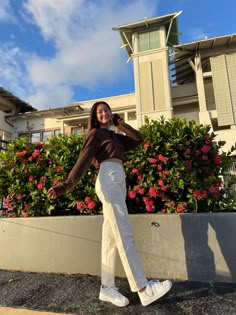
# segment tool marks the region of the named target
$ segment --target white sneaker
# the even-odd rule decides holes
[[[170,290],[172,286],[172,282],[168,280],[162,282],[158,281],[150,280],[147,285],[144,292],[138,292],[141,303],[144,306],[146,306],[150,304],[160,298],[164,295]]]
[[[116,287],[111,287],[103,288],[101,285],[100,290],[99,298],[101,301],[110,302],[119,307],[123,307],[128,305],[129,304],[129,300],[124,296],[120,293]]]

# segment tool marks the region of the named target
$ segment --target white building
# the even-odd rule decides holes
[[[135,88],[134,93],[117,96],[112,96],[102,99],[109,103],[113,111],[122,115],[127,122],[137,128],[143,124],[145,116],[156,119],[164,115],[167,119],[173,117],[184,117],[189,120],[194,119],[200,124],[209,124],[217,135],[217,140],[226,140],[224,149],[228,150],[235,143],[236,135],[236,33],[219,37],[205,39],[189,43],[179,44],[178,34],[178,17],[181,11],[166,15],[112,28],[121,35],[122,45],[127,51],[128,58],[133,60]],[[7,99],[0,93],[0,118],[1,122],[0,135],[3,140],[9,141],[20,136],[27,136],[31,142],[45,141],[50,137],[59,133],[67,134],[80,133],[85,131],[90,108],[96,100],[79,101],[64,107],[38,111],[28,104],[20,100],[2,88],[7,95]]]

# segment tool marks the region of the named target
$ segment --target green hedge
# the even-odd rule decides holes
[[[127,160],[124,165],[126,173],[127,191],[127,204],[130,213],[160,212],[165,213],[226,211],[235,211],[236,203],[235,195],[230,193],[230,185],[236,184],[236,178],[232,176],[232,181],[226,190],[222,181],[223,176],[232,164],[232,160],[230,156],[236,149],[234,145],[228,153],[221,150],[225,142],[216,142],[214,133],[210,131],[210,126],[204,125],[198,125],[193,121],[188,122],[183,119],[174,118],[167,121],[163,118],[156,121],[146,118],[145,123],[140,130],[145,138],[145,142],[135,150],[127,153]],[[3,212],[6,217],[19,217],[57,215],[97,214],[102,213],[102,206],[95,193],[94,185],[98,171],[95,167],[91,166],[89,170],[73,191],[69,192],[55,201],[48,199],[47,190],[53,185],[66,178],[77,159],[83,142],[83,136],[68,136],[60,135],[50,139],[47,143],[35,144],[28,143],[25,138],[20,138],[8,145],[6,150],[0,154],[0,158],[2,162],[0,170],[0,195],[5,197],[7,209]]]

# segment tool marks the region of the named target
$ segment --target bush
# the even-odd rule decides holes
[[[216,135],[211,131],[209,126],[198,125],[193,121],[188,123],[184,120],[174,118],[167,121],[163,118],[157,121],[146,119],[140,131],[145,136],[145,143],[134,150],[127,153],[127,160],[124,165],[127,176],[127,204],[130,213],[160,212],[164,213],[201,212],[233,210],[236,203],[235,196],[230,194],[230,185],[225,189],[222,180],[224,174],[231,165],[232,161],[230,155],[236,150],[233,146],[229,152],[220,152],[225,142],[215,142]],[[18,217],[56,215],[96,214],[102,213],[102,206],[95,193],[94,186],[98,170],[92,166],[74,190],[54,201],[50,200],[47,195],[48,189],[56,183],[65,179],[76,162],[83,143],[83,136],[67,136],[61,135],[52,138],[45,144],[30,144],[24,138],[20,138],[8,145],[7,150],[0,154],[2,162],[0,172],[0,195],[6,197],[6,208],[4,215],[10,217]],[[236,182],[234,175],[231,185]]]

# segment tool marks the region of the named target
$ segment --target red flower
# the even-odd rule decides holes
[[[22,217],[28,217],[28,213],[24,212],[22,213]]]
[[[145,148],[149,147],[150,145],[150,141],[148,141],[144,143],[143,146]]]
[[[18,195],[17,198],[17,200],[22,200],[22,195]]]
[[[214,163],[218,165],[221,164],[221,157],[218,155],[217,154],[214,158]]]
[[[33,157],[31,155],[29,158],[28,156],[28,160],[30,163],[33,159]]]
[[[206,137],[205,139],[205,143],[208,144],[212,143],[211,142],[211,137]]]
[[[132,173],[135,174],[139,174],[139,173],[138,169],[134,169],[136,168],[132,169]]]
[[[85,203],[88,204],[92,201],[91,200],[90,197],[86,196],[88,197],[85,197]]]
[[[83,209],[84,207],[84,203],[79,201],[80,202],[77,202],[76,206],[77,204],[77,210],[79,211]]]
[[[29,177],[29,181],[31,182],[35,179],[34,178],[31,174]]]
[[[59,183],[59,181],[56,177],[55,179],[54,177],[53,182],[55,185]]]
[[[138,194],[144,195],[145,191],[145,189],[144,188],[140,188],[138,192],[140,193]]]
[[[162,213],[166,213],[166,209],[162,209],[161,211]]]
[[[27,204],[24,205],[24,209],[26,212],[29,208],[29,205]]]
[[[134,188],[135,191],[138,191],[140,187],[139,185],[135,185]]]
[[[57,172],[61,172],[63,169],[63,167],[61,166],[57,166],[56,169]]]
[[[42,189],[43,187],[43,183],[41,182],[39,182],[37,186],[38,189]]]
[[[23,151],[15,153],[18,155],[16,156],[23,157],[24,157],[26,153],[25,151]]]
[[[88,203],[88,208],[90,209],[94,209],[96,205],[97,204],[93,201],[92,201]]]
[[[185,155],[189,155],[191,152],[191,150],[190,149],[186,149],[184,153]]]
[[[164,184],[163,180],[158,180],[158,184],[159,186],[163,186]]]
[[[201,153],[201,151],[200,150],[196,150],[195,152],[195,156],[199,156]]]
[[[207,145],[204,145],[201,149],[201,150],[203,153],[207,153],[211,150],[211,146]]]
[[[200,199],[201,195],[201,191],[200,190],[196,190],[193,194],[194,197],[198,199]]]
[[[149,158],[149,162],[153,164],[157,162],[157,160],[153,158]]]
[[[142,175],[138,175],[138,180],[140,180],[144,177]]]
[[[40,150],[39,149],[35,149],[32,155],[33,155],[34,158],[38,157],[40,154]]]
[[[169,159],[161,154],[159,154],[158,157],[159,160],[165,162]]]
[[[190,160],[186,160],[185,163],[187,169],[191,169],[192,167],[192,162]]]
[[[131,190],[132,191],[128,191],[128,197],[132,199],[134,199],[136,196],[136,192]]]
[[[157,166],[157,170],[160,171],[162,170],[162,165],[158,164]]]
[[[156,197],[158,194],[158,190],[154,187],[150,187],[149,190],[149,195],[152,197]]]

